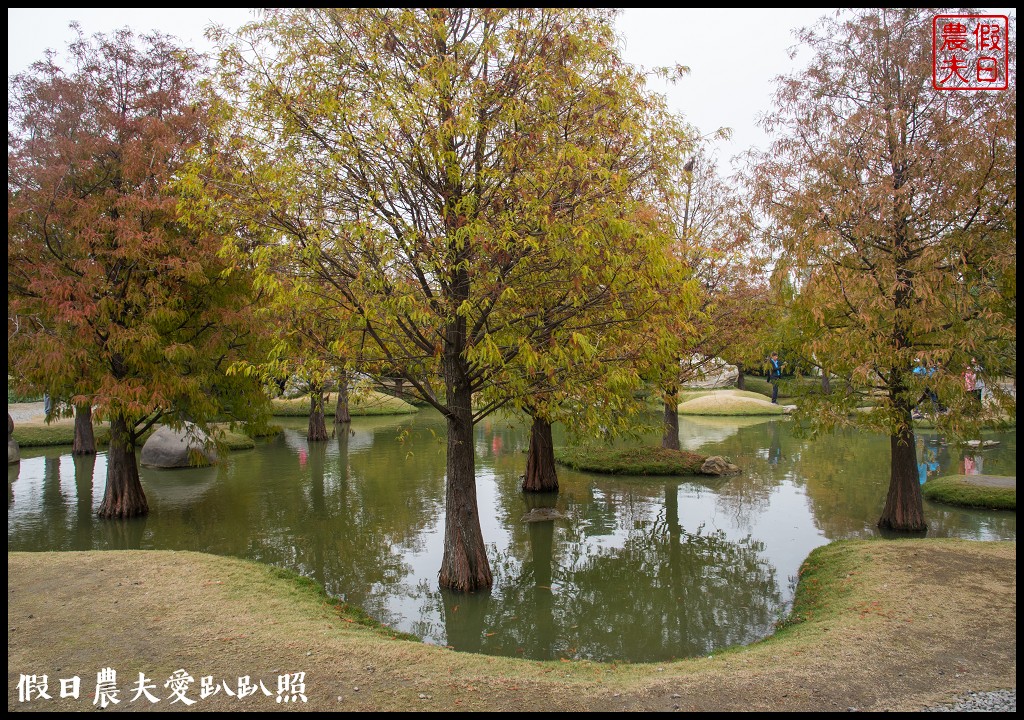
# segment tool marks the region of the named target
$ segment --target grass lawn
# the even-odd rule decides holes
[[[840,540],[812,551],[800,567],[791,611],[766,639],[686,659],[642,663],[577,661],[560,651],[546,662],[477,654],[402,639],[323,591],[319,584],[269,566],[233,558],[181,551],[8,552],[8,662],[12,672],[50,672],[52,699],[20,704],[12,681],[9,686],[9,709],[79,712],[91,708],[91,690],[79,699],[54,693],[53,673],[82,674],[104,666],[144,671],[158,683],[178,667],[213,677],[267,679],[271,698],[260,692],[243,699],[220,692],[199,701],[198,710],[232,712],[277,710],[274,680],[284,672],[305,672],[305,702],[286,709],[336,713],[340,711],[483,712],[771,712],[914,711],[977,690],[1016,688],[1016,543],[932,539]],[[144,699],[133,705],[124,691],[121,709],[151,709]],[[193,684],[188,697],[199,698]]]
[[[395,415],[416,413],[418,409],[413,405],[393,396],[375,391],[370,390],[355,392],[350,395],[349,407],[351,416]],[[310,412],[310,398],[306,396],[292,399],[277,398],[272,400],[272,414],[276,416],[308,416]],[[325,406],[325,415],[332,418],[335,414],[337,403],[337,393],[332,393],[329,401]]]
[[[786,411],[782,404],[772,404],[770,400],[755,392],[725,389],[704,393],[680,403],[678,410],[681,415],[753,416],[760,415],[783,415]]]
[[[62,445],[72,445],[74,441],[74,422],[72,418],[47,424],[42,422],[19,422],[15,424],[13,439],[18,443],[19,447],[38,447]],[[93,422],[93,429],[97,447],[109,445],[110,434],[109,428],[106,424]]]
[[[957,506],[1016,511],[1016,488],[1015,477],[976,475],[972,476],[956,475],[932,478],[922,486],[922,494],[927,498],[934,501]]]
[[[74,420],[67,418],[47,424],[43,422],[21,422],[16,424],[13,435],[14,439],[21,448],[72,445],[74,441]],[[248,434],[230,429],[228,422],[211,425],[214,435],[230,450],[249,449],[255,447],[254,441]],[[93,431],[97,447],[106,447],[110,441],[110,431],[107,423],[93,422]],[[141,451],[142,446],[155,429],[155,426],[140,439],[137,449]],[[263,436],[276,434],[281,429],[272,427]]]
[[[761,393],[749,390],[741,390],[730,387],[711,390],[684,390],[679,393],[679,402],[682,403],[705,397],[711,397],[721,393],[727,393],[731,396],[750,399],[763,400],[765,396]],[[768,397],[770,398],[770,388]]]

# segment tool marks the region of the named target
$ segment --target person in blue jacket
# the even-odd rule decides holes
[[[777,405],[778,387],[778,383],[781,376],[781,369],[783,364],[779,360],[777,352],[772,352],[770,357],[769,364],[768,378],[772,386],[772,397],[771,402]]]

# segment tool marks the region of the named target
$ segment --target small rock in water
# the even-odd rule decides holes
[[[521,521],[525,523],[558,520],[566,518],[564,514],[554,508],[534,508],[522,516]]]

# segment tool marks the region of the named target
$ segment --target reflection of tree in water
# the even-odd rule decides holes
[[[43,488],[42,498],[44,511],[48,510],[52,513],[62,513],[66,509],[64,496],[61,490],[60,473],[60,457],[48,455],[44,457]]]
[[[257,450],[231,453],[230,461],[203,471],[217,478],[200,493],[183,493],[180,503],[165,502],[147,518],[126,523],[97,522],[92,515],[93,474],[103,478],[105,455],[26,458],[8,471],[16,501],[9,509],[9,548],[18,550],[158,547],[234,555],[299,570],[383,620],[427,638],[489,653],[535,657],[601,656],[649,659],[703,653],[705,648],[749,640],[767,632],[780,608],[775,578],[759,559],[766,554],[750,538],[731,544],[691,522],[681,528],[676,505],[680,484],[745,518],[743,506],[786,482],[807,488],[790,491],[796,501],[813,505],[814,521],[834,537],[872,531],[884,496],[886,473],[877,473],[878,456],[888,464],[888,443],[859,432],[812,440],[793,440],[789,422],[779,422],[781,455],[777,467],[769,464],[770,425],[744,427],[727,441],[758,432],[746,448],[727,446],[713,449],[743,462],[743,476],[683,480],[613,478],[559,468],[561,492],[554,501],[568,519],[529,524],[519,521],[530,505],[519,489],[527,434],[503,421],[479,426],[476,440],[491,453],[477,464],[483,486],[493,476],[497,504],[485,509],[502,534],[484,535],[489,544],[508,534],[501,548],[488,547],[497,583],[493,595],[442,598],[433,572],[409,573],[443,512],[444,424],[431,416],[413,420],[354,418],[358,442],[339,436],[314,449],[302,438],[259,440]],[[1015,537],[1015,514],[960,509],[925,502],[931,535],[1000,539]],[[158,476],[141,470],[145,486],[194,488],[202,473],[194,468]],[[1015,433],[992,435],[1003,443],[986,454],[986,472],[1002,463],[1014,474]],[[953,468],[960,457],[952,447],[942,446]],[[395,441],[407,423],[412,429],[401,443]],[[306,465],[299,466],[298,448],[306,450]],[[693,641],[707,630],[707,640]]]
[[[800,462],[805,444],[793,438],[790,429],[791,423],[785,420],[771,419],[739,426],[733,434],[720,442],[703,447],[701,453],[730,457],[741,467],[740,475],[728,476],[714,488],[717,503],[737,526],[751,526],[755,519],[766,510],[776,489],[784,480],[793,479],[792,467]]]
[[[782,482],[805,488],[816,527],[830,539],[861,536],[868,531],[871,535],[884,501],[888,479],[889,443],[887,436],[842,429],[813,439],[793,437],[794,425],[790,420],[775,420],[760,426],[743,427],[735,435],[708,451],[734,456],[744,471],[719,490],[717,501],[739,526],[752,524],[770,504],[772,494]],[[773,454],[779,458],[772,463]]]
[[[309,444],[307,507],[295,509],[302,518],[295,523],[306,540],[294,543],[294,567],[326,585],[328,592],[361,606],[384,623],[394,622],[385,609],[386,596],[405,593],[403,585],[410,569],[402,560],[402,550],[419,550],[425,527],[435,522],[442,506],[444,456],[436,453],[430,434],[409,437],[401,447],[396,439],[400,431],[394,423],[382,423],[373,428],[372,444],[353,454],[346,449],[350,435],[342,430],[333,442]],[[335,442],[339,451],[327,456],[328,443]]]
[[[48,454],[40,457],[22,458],[20,465],[25,464],[24,472],[19,471],[25,479],[18,489],[19,493],[13,504],[9,501],[9,510],[14,509],[14,516],[9,511],[8,530],[8,549],[24,551],[55,550],[76,550],[69,528],[70,505],[61,486],[61,456]],[[38,486],[33,485],[32,478],[42,479]],[[15,538],[11,537],[12,527],[16,529]],[[54,448],[46,448],[47,453],[52,453]]]
[[[915,437],[920,483],[922,484],[932,477],[938,476],[941,467],[948,464],[948,446],[936,436],[929,436],[918,432]]]
[[[881,513],[888,487],[890,455],[889,438],[884,435],[851,430],[844,430],[821,436],[813,441],[808,441],[797,471],[801,480],[806,484],[807,494],[816,524],[829,539],[864,536],[865,532],[874,536],[877,516]]]
[[[773,568],[762,557],[763,545],[748,538],[738,543],[727,542],[723,533],[684,530],[678,522],[678,482],[664,486],[664,504],[654,520],[641,520],[642,499],[637,493],[622,494],[618,527],[628,529],[621,547],[596,547],[585,533],[574,532],[561,521],[527,524],[528,552],[520,556],[515,548],[498,553],[493,564],[496,582],[491,602],[469,608],[465,602],[446,621],[450,643],[457,649],[472,649],[494,654],[519,655],[539,659],[570,656],[602,660],[644,660],[701,655],[726,646],[750,642],[770,633],[782,603]],[[452,628],[466,610],[467,626]]]
[[[488,463],[492,460],[496,460],[519,457],[520,462],[525,468],[525,457],[524,452],[528,444],[528,436],[523,428],[523,420],[518,416],[500,413],[484,419],[473,429],[477,463]]]
[[[76,515],[73,533],[75,537],[74,548],[82,550],[92,548],[93,507],[92,502],[93,482],[96,460],[96,453],[81,455],[72,455],[75,468],[76,505]]]
[[[333,439],[310,443],[293,428],[265,442],[268,452],[244,452],[233,454],[232,461],[218,468],[222,481],[193,505],[150,516],[154,535],[160,536],[164,546],[238,556],[294,570],[323,584],[330,594],[361,606],[384,623],[394,622],[383,610],[386,596],[405,592],[402,584],[410,570],[402,558],[403,549],[420,541],[425,528],[435,523],[443,505],[444,456],[434,453],[436,443],[428,433],[413,432],[403,446],[397,442],[402,421],[392,418],[353,418],[354,437],[340,425]],[[349,441],[356,436],[360,450],[350,452]]]
[[[8,468],[8,504],[10,508],[14,501],[14,484],[20,475],[21,465],[20,461],[16,463],[9,463]]]
[[[103,549],[118,550],[125,550],[138,549],[142,546],[142,542],[145,535],[148,522],[148,515],[137,518],[123,520],[119,519],[111,519],[96,523],[97,532],[100,538],[100,544]]]
[[[349,434],[342,425],[334,441],[309,443],[307,466],[306,508],[295,508],[301,518],[295,526],[302,532],[295,537],[293,566],[300,573],[324,584],[329,593],[351,602],[362,603],[369,588],[376,583],[392,584],[408,570],[393,552],[386,536],[366,526],[365,508],[356,506],[349,470],[347,446]],[[326,468],[328,442],[337,443],[338,453],[330,469]]]

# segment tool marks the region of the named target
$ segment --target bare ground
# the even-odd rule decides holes
[[[579,662],[540,662],[473,655],[388,637],[339,614],[330,602],[259,564],[196,553],[163,550],[8,554],[8,706],[9,710],[92,710],[96,673],[105,666],[117,669],[121,703],[110,710],[185,710],[182,702],[172,704],[164,682],[180,667],[196,679],[185,696],[198,701],[190,709],[208,711],[274,710],[361,711],[840,711],[906,711],[952,700],[965,692],[1016,688],[1016,543],[925,540],[843,542],[843,573],[830,584],[840,592],[804,620],[769,640],[715,656],[671,663],[626,665]],[[200,678],[207,675],[234,688],[241,675],[263,680],[271,696],[259,692],[243,700],[221,692],[200,700]],[[278,676],[304,671],[306,703],[276,704]],[[19,701],[18,684],[21,674],[48,675],[50,700]],[[130,699],[140,671],[150,679],[160,703]],[[80,699],[60,698],[59,678],[82,677]]]

